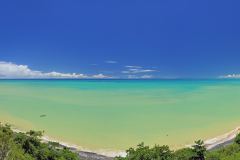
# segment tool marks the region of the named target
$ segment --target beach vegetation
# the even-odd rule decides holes
[[[207,152],[205,145],[204,147],[204,142],[202,140],[198,140],[198,142],[197,140],[193,146],[192,145],[193,151],[196,155],[195,154],[195,158],[194,156],[193,159],[202,160],[206,159],[205,158],[206,150]]]
[[[116,160],[205,160],[206,149],[203,144],[203,141],[199,140],[200,141],[196,141],[192,148],[186,148],[175,151],[170,150],[170,149],[168,146],[164,145],[162,146],[156,145],[153,147],[145,146],[144,143],[139,144],[136,149],[132,148],[129,149],[125,152],[127,152],[127,156],[123,158],[121,157],[117,157]]]
[[[57,143],[53,142],[45,143],[42,142],[41,139],[43,132],[39,131],[30,131],[26,133],[17,133],[12,131],[10,126],[8,125],[4,125],[0,124],[0,160],[79,160],[79,158],[77,154],[71,151],[66,147],[62,147]]]
[[[30,131],[26,133],[19,132],[19,133],[14,132],[9,125],[4,125],[0,124],[0,160],[79,160],[79,156],[68,148],[63,146],[56,142],[42,142],[41,138],[44,133],[41,131]],[[175,151],[171,150],[167,145],[160,146],[155,144],[153,147],[148,146],[141,142],[136,148],[130,148],[125,152],[127,153],[126,157],[116,157],[115,160],[240,160],[240,135],[237,135],[232,144],[224,145],[214,149],[214,150],[207,151],[203,141],[201,140],[196,141],[192,147],[180,149]]]
[[[234,141],[235,143],[240,145],[240,134],[238,134],[235,139]]]
[[[207,151],[206,147],[204,146],[204,142],[201,140],[196,141],[194,145],[193,146],[189,148],[185,148],[174,151],[170,150],[168,146],[155,146],[151,148],[151,147],[147,146],[142,143],[135,148],[130,148],[127,152],[127,156],[125,157],[116,157],[116,160],[240,160],[240,134],[238,135],[237,135],[233,143],[228,145],[219,147],[214,149],[214,150]]]

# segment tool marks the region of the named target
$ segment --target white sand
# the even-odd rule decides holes
[[[126,156],[126,152],[124,151],[120,151],[102,150],[92,151],[90,150],[76,145],[70,144],[63,142],[58,141],[46,136],[43,136],[42,139],[43,142],[56,142],[63,146],[65,146],[69,148],[74,151],[79,152],[85,152],[94,153],[105,156],[109,157],[113,157],[120,156],[124,157]],[[207,149],[208,150],[210,150],[218,146],[227,142],[233,141],[236,136],[240,133],[240,127],[237,127],[237,128],[223,135],[218,136],[214,138],[209,139],[204,142]],[[17,129],[13,129],[14,132],[24,132]],[[191,147],[193,145],[187,145],[187,147]]]
[[[119,156],[124,157],[126,156],[126,152],[124,151],[120,151],[104,150],[98,150],[94,151],[81,147],[77,145],[71,144],[64,142],[59,141],[54,139],[47,136],[42,136],[44,137],[41,137],[42,142],[46,143],[51,142],[55,142],[60,144],[61,145],[71,149],[72,151],[79,152],[95,153],[96,154],[105,156],[110,157],[114,157]],[[13,131],[17,133],[25,133],[25,132],[15,128],[12,128]]]
[[[208,150],[210,150],[220,145],[230,141],[233,141],[235,138],[240,132],[240,127],[237,127],[237,128],[223,135],[210,139],[205,141],[205,145]]]

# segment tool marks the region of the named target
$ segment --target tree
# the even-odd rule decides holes
[[[235,139],[234,142],[240,145],[240,134],[238,134]]]
[[[31,130],[25,134],[32,136],[31,137],[37,138],[41,138],[43,135],[44,131],[36,131]]]
[[[8,125],[1,125],[1,122],[0,125],[0,160],[79,160],[79,158],[78,154],[73,152],[67,148],[59,145],[58,143],[52,142],[46,143],[42,143],[40,139],[43,133],[44,132],[38,131],[32,131],[32,130],[26,133],[16,133],[12,131],[10,126]]]
[[[9,125],[6,125],[4,126],[0,124],[0,160],[4,160],[7,159],[7,158],[9,155],[11,151],[12,141],[12,136],[13,132],[11,130]]]
[[[172,152],[169,148],[169,146],[163,145],[165,146],[160,146],[156,145],[155,147],[151,149],[152,153],[152,159],[159,160],[169,160],[173,158],[173,156]]]
[[[188,148],[185,148],[178,150],[174,152],[174,160],[190,160],[194,158],[195,156],[196,158],[196,153],[192,150],[194,149]]]
[[[137,147],[136,149],[131,148],[127,150],[127,156],[126,158],[130,160],[134,160],[138,159],[139,160],[151,160],[150,149],[149,147],[144,145],[144,143],[140,143]]]
[[[199,141],[195,141],[195,145],[193,145],[193,150],[195,154],[196,152],[196,157],[193,158],[196,160],[205,160],[205,156],[206,152],[207,151],[205,145],[204,147],[204,142],[201,140],[197,140]]]
[[[172,152],[169,148],[168,146],[160,146],[156,145],[152,148],[148,147],[150,146],[145,146],[144,143],[140,143],[137,147],[136,149],[132,148],[128,149],[127,152],[127,156],[125,158],[121,157],[118,157],[115,159],[120,160],[172,160],[173,156]]]

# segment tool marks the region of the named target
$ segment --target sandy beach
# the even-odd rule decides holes
[[[54,142],[59,143],[62,147],[66,147],[70,149],[72,151],[78,153],[78,154],[82,159],[91,160],[112,160],[114,157],[119,156],[125,157],[126,156],[126,152],[124,151],[106,151],[101,150],[97,151],[92,151],[88,149],[75,145],[64,142],[59,141],[49,137],[45,135],[41,138],[43,142],[47,143],[48,142]],[[219,136],[209,139],[205,140],[204,142],[207,149],[208,150],[213,150],[227,145],[232,143],[234,139],[240,132],[240,127],[238,127],[233,130],[229,132]],[[14,127],[13,131],[18,133],[21,132],[25,132],[15,128]],[[186,147],[190,147],[193,145],[186,145]]]
[[[218,148],[222,146],[224,146],[232,142],[233,142],[234,138],[240,133],[240,127],[238,127],[233,130],[227,133],[211,139],[209,139],[205,141],[205,145],[208,150],[212,150]]]
[[[126,155],[125,151],[108,151],[104,150],[92,151],[88,149],[81,147],[77,145],[66,143],[68,142],[63,142],[52,138],[45,135],[46,136],[41,137],[42,142],[46,143],[51,142],[55,142],[60,144],[60,146],[69,148],[72,152],[77,152],[80,157],[80,158],[88,160],[110,160],[117,156],[120,156],[125,157]],[[12,129],[13,131],[17,133],[25,133],[25,131],[19,130],[21,129],[13,128]]]

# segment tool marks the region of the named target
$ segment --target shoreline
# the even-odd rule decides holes
[[[44,143],[53,142],[59,143],[60,146],[69,148],[71,151],[76,153],[80,156],[79,157],[83,158],[87,160],[112,160],[114,157],[119,156],[125,157],[126,155],[125,151],[120,151],[102,150],[98,150],[94,151],[89,149],[84,148],[78,145],[70,144],[66,142],[64,142],[51,138],[46,135],[45,135],[40,138]],[[13,132],[18,133],[26,133],[25,131],[17,129],[18,128],[12,128]]]
[[[204,144],[207,150],[209,151],[217,149],[221,147],[223,147],[232,143],[237,135],[240,133],[240,127],[238,127],[234,129],[229,132],[226,133],[215,137],[204,140]],[[189,145],[186,145],[186,147],[190,147],[191,148],[193,144]]]
[[[82,159],[91,160],[112,160],[114,157],[119,156],[125,157],[126,156],[126,152],[124,151],[115,151],[105,150],[93,151],[79,146],[56,140],[47,136],[43,136],[41,139],[42,141],[46,143],[49,142],[54,142],[59,143],[62,147],[66,147],[70,149],[73,152],[77,153]],[[232,143],[237,135],[240,133],[240,127],[238,127],[233,130],[222,135],[212,138],[205,140],[204,143],[207,149],[208,150],[212,150],[220,148]],[[14,128],[12,128],[13,131],[17,133],[21,132],[24,133],[26,133],[24,131]],[[186,145],[186,147],[190,147],[193,145]]]
[[[233,142],[235,138],[240,132],[240,127],[238,127],[233,130],[229,132],[219,136],[209,139],[205,141],[204,142],[207,149],[208,150],[213,150],[219,148],[223,146],[225,146]]]

